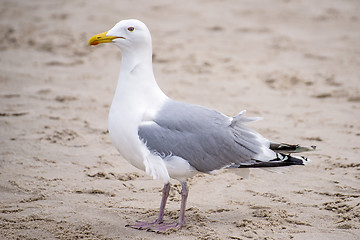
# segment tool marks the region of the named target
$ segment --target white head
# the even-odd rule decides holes
[[[152,50],[152,45],[150,32],[144,23],[138,20],[134,19],[127,20],[123,20],[117,23],[113,28],[108,31],[94,36],[89,39],[89,45],[97,45],[103,43],[112,43],[116,45],[121,49],[123,53],[128,52],[139,51]]]

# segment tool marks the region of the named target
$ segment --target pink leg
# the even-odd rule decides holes
[[[126,225],[126,227],[130,227],[141,230],[146,229],[149,231],[152,231],[160,233],[160,232],[164,232],[171,229],[176,230],[180,229],[184,224],[185,222],[185,217],[186,203],[188,195],[188,188],[186,182],[182,182],[181,200],[181,204],[179,222],[171,223],[164,223],[163,220],[164,212],[166,203],[169,193],[170,188],[170,184],[169,183],[164,185],[162,199],[158,218],[153,222],[145,222],[137,221],[135,224],[131,225]]]
[[[164,232],[171,229],[176,230],[180,229],[184,224],[185,222],[185,217],[186,203],[188,195],[188,188],[186,182],[181,182],[182,186],[181,197],[182,195],[180,213],[179,222],[171,223],[162,223],[155,225],[151,226],[148,230],[148,231],[152,231],[160,233],[160,232]]]
[[[169,196],[170,187],[170,183],[168,183],[164,185],[162,192],[162,198],[159,213],[158,217],[155,221],[151,222],[141,221],[136,221],[136,223],[131,225],[127,225],[124,227],[129,227],[141,230],[146,229],[148,229],[155,225],[162,223],[163,221],[164,212],[168,196]]]

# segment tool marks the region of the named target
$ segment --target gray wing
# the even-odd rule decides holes
[[[178,156],[188,161],[190,165],[199,171],[204,172],[208,172],[230,166],[249,165],[256,161],[253,159],[263,151],[264,145],[260,135],[244,126],[242,123],[250,119],[238,115],[232,119],[216,111],[199,106],[169,100],[158,113],[153,121],[140,125],[138,132],[139,136],[151,151],[155,152],[164,157],[169,156]]]

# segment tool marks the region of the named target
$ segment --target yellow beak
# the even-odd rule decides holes
[[[103,32],[105,33],[101,33],[94,36],[90,38],[88,44],[91,45],[99,45],[97,44],[112,42],[112,40],[116,39],[117,38],[124,38],[122,37],[110,36],[106,36],[107,32]]]

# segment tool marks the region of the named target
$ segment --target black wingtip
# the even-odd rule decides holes
[[[316,146],[313,145],[309,147],[307,146],[302,146],[298,144],[294,144],[278,143],[270,143],[270,149],[278,153],[298,153],[303,152],[312,151],[316,150]]]
[[[256,161],[254,162],[250,165],[240,165],[239,168],[265,168],[278,167],[282,167],[296,165],[304,165],[310,160],[307,158],[302,156],[300,157],[297,156],[295,157],[288,155],[277,153],[277,157],[274,159],[266,162],[260,161]]]

